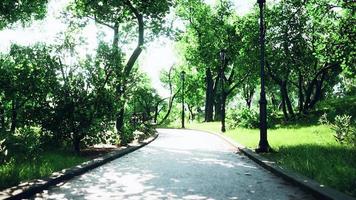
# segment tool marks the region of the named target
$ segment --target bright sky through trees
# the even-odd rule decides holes
[[[65,31],[66,25],[59,19],[61,14],[68,2],[68,0],[51,0],[48,6],[48,13],[46,18],[41,21],[36,21],[29,26],[24,28],[19,24],[17,24],[12,27],[0,31],[0,52],[8,51],[11,43],[17,43],[23,45],[29,45],[34,44],[37,42],[50,43],[54,43],[60,32]],[[162,86],[159,80],[159,75],[161,70],[170,68],[174,64],[178,62],[177,56],[174,47],[174,42],[162,36],[147,44],[147,46],[142,55],[139,59],[139,63],[142,70],[148,74],[151,79],[154,88],[156,88],[161,96],[168,96],[168,92]],[[92,23],[83,30],[83,35],[86,39],[87,46],[81,51],[82,56],[89,52],[91,53],[97,45],[97,36],[100,30],[102,31],[108,36],[112,35],[110,31],[105,31],[106,27],[99,27]],[[235,2],[235,9],[239,15],[243,15],[250,10],[255,3],[255,0],[238,0]],[[214,5],[216,0],[206,0],[207,4]],[[125,51],[132,51],[132,49],[125,49]]]

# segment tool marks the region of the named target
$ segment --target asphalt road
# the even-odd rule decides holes
[[[217,136],[207,133],[189,130],[159,129],[159,137],[147,146],[88,172],[71,180],[38,194],[34,199],[136,199],[142,199],[146,200],[153,199],[223,199],[280,200],[313,199],[310,195],[293,186],[259,166],[240,153],[233,147]]]

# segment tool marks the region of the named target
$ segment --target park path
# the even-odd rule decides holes
[[[136,151],[86,173],[62,184],[45,191],[33,198],[58,199],[140,199],[146,200],[167,199],[229,199],[274,200],[313,199],[310,195],[291,185],[262,168],[241,154],[236,153],[236,149],[217,136],[212,134],[189,130],[159,129],[159,137],[148,145]]]

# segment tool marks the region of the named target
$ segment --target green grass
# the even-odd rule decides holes
[[[275,161],[280,165],[286,168],[297,172],[316,180],[320,183],[334,188],[353,196],[356,196],[356,149],[346,146],[338,144],[334,139],[332,130],[328,127],[323,125],[304,126],[298,125],[293,126],[288,125],[268,130],[268,140],[271,147],[278,152],[263,155]],[[229,130],[224,134],[239,143],[250,148],[256,148],[259,141],[259,129],[250,129],[236,128],[238,129]],[[215,132],[220,133],[220,123],[217,122],[199,124],[195,123],[187,124],[188,128]]]
[[[71,152],[59,151],[51,151],[49,152],[45,152],[40,155],[34,160],[24,160],[20,158],[14,158],[9,162],[5,164],[0,164],[0,189],[2,189],[13,186],[25,181],[46,177],[47,177],[54,172],[67,168],[74,166],[88,160],[87,158],[82,157],[75,155]]]

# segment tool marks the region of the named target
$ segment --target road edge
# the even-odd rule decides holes
[[[19,185],[0,191],[0,199],[9,199],[7,200],[29,198],[42,191],[60,183],[71,179],[88,171],[105,164],[113,160],[121,157],[125,155],[141,148],[145,146],[155,140],[159,135],[157,132],[155,135],[148,138],[139,143],[131,143],[126,147],[122,147],[121,149],[115,150],[101,157],[99,157],[76,166],[56,172],[52,173],[52,175],[47,178],[43,179],[37,179],[19,184]]]
[[[356,199],[350,196],[327,186],[325,186],[312,179],[300,174],[283,168],[279,166],[274,162],[256,153],[252,150],[246,147],[219,133],[208,131],[203,130],[191,129],[188,128],[184,130],[191,130],[203,132],[215,135],[219,137],[224,140],[231,145],[236,147],[236,148],[250,159],[264,168],[276,175],[288,181],[313,195],[315,198],[325,200],[356,200]]]

